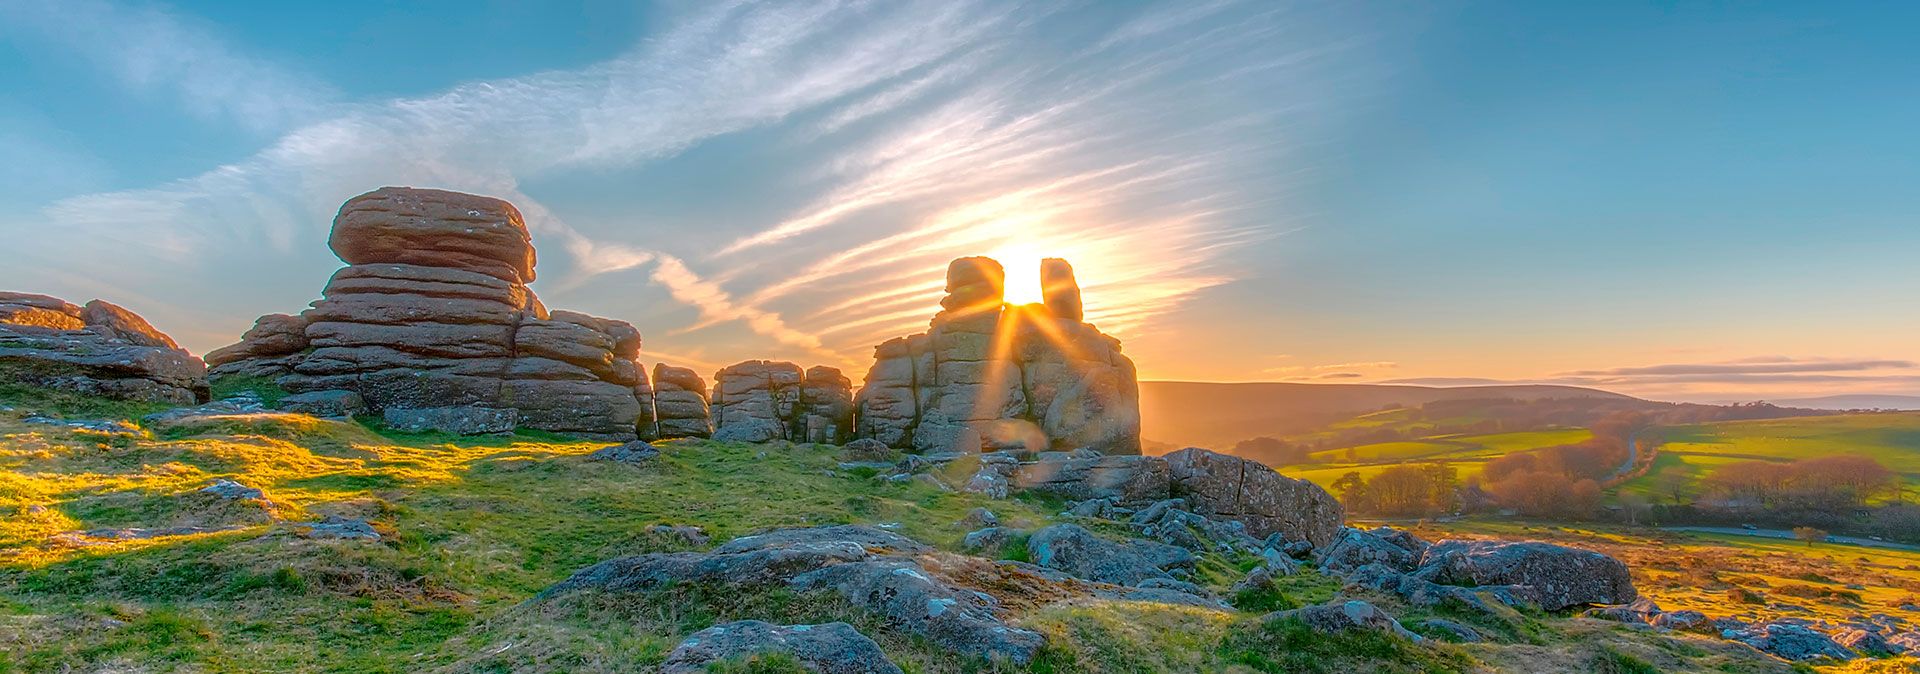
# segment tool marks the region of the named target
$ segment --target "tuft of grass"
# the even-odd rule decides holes
[[[1427,646],[1417,645],[1400,637],[1378,631],[1356,630],[1327,634],[1316,631],[1297,619],[1263,621],[1234,630],[1221,645],[1221,656],[1226,662],[1273,674],[1331,674],[1362,671],[1396,674],[1466,672],[1471,662],[1449,646],[1435,645]]]
[[[1624,653],[1610,646],[1601,646],[1588,661],[1588,670],[1594,674],[1661,674],[1660,670],[1643,659]]]

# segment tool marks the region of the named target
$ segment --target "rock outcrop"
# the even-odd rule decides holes
[[[854,413],[850,382],[837,368],[818,366],[805,370],[792,363],[768,361],[746,361],[722,369],[716,373],[711,405],[715,439],[730,441],[763,442],[774,440],[842,444],[851,439]]]
[[[1601,553],[1533,541],[1482,541],[1446,540],[1433,544],[1426,552],[1413,577],[1439,584],[1473,586],[1517,585],[1532,588],[1543,609],[1553,611],[1589,604],[1627,604],[1638,597],[1627,567],[1616,559]]]
[[[511,418],[509,426],[623,441],[655,433],[653,388],[637,362],[641,334],[627,323],[565,311],[548,311],[526,284],[534,280],[535,252],[519,212],[508,201],[438,190],[387,187],[348,200],[337,215],[328,245],[348,266],[335,273],[317,302],[297,316],[265,315],[236,344],[208,354],[213,377],[248,376],[269,378],[292,393],[343,391],[358,393],[370,412],[431,424],[433,419],[462,420],[461,427],[494,429],[498,424],[465,424],[464,420]]]
[[[1119,342],[1082,321],[1079,289],[1065,260],[1051,259],[1042,262],[1044,304],[1013,306],[1004,303],[1004,271],[998,262],[981,256],[954,260],[948,268],[945,298],[927,333],[889,340],[875,348],[875,361],[856,400],[859,437],[875,438],[894,447],[933,451],[972,451],[1017,448],[1033,451],[1090,448],[1108,454],[1139,454],[1139,394],[1133,362],[1120,353]]]
[[[56,389],[120,399],[189,405],[208,399],[207,369],[202,360],[179,348],[173,340],[133,312],[98,299],[79,307],[50,296],[0,291],[0,378]]]
[[[1328,545],[1338,533],[1344,520],[1344,507],[1324,489],[1308,481],[1285,477],[1259,462],[1197,448],[1188,448],[1162,456],[1168,464],[1173,496],[1185,498],[1193,511],[1204,516],[1243,522],[1254,537],[1266,537],[1277,533],[1289,540],[1307,540],[1317,547]]]
[[[932,564],[921,561],[936,553],[927,546],[890,532],[859,526],[833,526],[807,529],[788,529],[735,539],[708,552],[655,553],[608,560],[586,568],[539,594],[535,602],[559,601],[574,593],[615,594],[644,593],[691,584],[712,584],[736,593],[784,589],[797,592],[818,592],[837,596],[856,608],[872,612],[891,629],[925,638],[932,645],[967,655],[1026,664],[1044,643],[1040,633],[1008,625],[1001,618],[1006,609],[990,595],[962,584],[947,575],[948,565],[965,566],[967,561],[955,558]],[[972,568],[971,573],[1002,573],[991,568]]]
[[[712,423],[706,383],[693,369],[662,364],[655,365],[653,380],[654,409],[656,417],[656,436],[661,439],[688,437],[702,438],[711,436],[714,430]]]

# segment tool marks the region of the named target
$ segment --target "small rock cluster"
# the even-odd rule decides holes
[[[1087,448],[1106,454],[1139,454],[1139,396],[1134,364],[1120,352],[1119,342],[1084,322],[1079,288],[1065,260],[1047,259],[1041,269],[1046,303],[1010,307],[1004,303],[1004,271],[998,262],[981,256],[953,260],[948,269],[945,296],[928,332],[888,341],[875,348],[875,360],[858,395],[857,434],[892,446],[930,452],[1017,449],[1033,451]]]
[[[0,291],[0,377],[32,385],[118,399],[186,405],[207,401],[209,392],[206,365],[137,314],[97,298],[80,307],[50,296]]]
[[[627,323],[564,311],[549,311],[525,284],[535,280],[535,253],[519,211],[504,200],[437,190],[387,187],[347,200],[336,217],[328,245],[348,266],[336,272],[312,307],[296,315],[262,316],[238,343],[207,354],[212,377],[249,376],[269,378],[294,395],[294,404],[324,404],[336,412],[352,393],[371,412],[402,428],[480,434],[528,428],[621,441],[656,435],[652,386],[636,362],[641,345],[640,333]]]

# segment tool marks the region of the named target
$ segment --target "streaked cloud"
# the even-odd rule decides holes
[[[1020,266],[1054,255],[1073,261],[1086,294],[1089,320],[1121,336],[1178,307],[1183,299],[1244,274],[1231,259],[1235,250],[1296,228],[1280,207],[1312,169],[1288,160],[1295,147],[1312,143],[1313,121],[1334,111],[1342,93],[1328,73],[1342,49],[1310,11],[1283,15],[1254,4],[1220,2],[1176,10],[994,1],[767,3],[702,5],[613,59],[574,70],[467,82],[428,96],[337,105],[332,89],[233,50],[189,17],[87,0],[104,27],[80,29],[37,22],[30,27],[106,65],[131,90],[169,89],[180,105],[288,129],[255,155],[156,187],[68,197],[33,217],[48,225],[16,254],[30,265],[77,264],[60,253],[79,245],[108,250],[82,261],[108,283],[140,287],[161,268],[198,269],[240,256],[310,256],[342,200],[381,185],[429,186],[495,195],[520,205],[542,249],[540,290],[558,303],[631,269],[665,297],[695,309],[689,322],[640,325],[665,351],[721,360],[787,354],[856,365],[880,339],[920,329],[934,309],[946,261],[954,257],[998,252]],[[667,165],[727,134],[765,133],[788,161],[760,185],[775,216],[714,227],[576,220],[571,202],[547,201],[529,183]],[[145,310],[176,322],[208,323],[226,287],[175,278],[196,295]],[[678,197],[730,205],[747,183]],[[1066,50],[1055,39],[1066,26],[1080,32],[1083,46]],[[1252,91],[1286,91],[1282,100],[1232,100]],[[569,305],[621,318],[635,307]],[[12,12],[47,15],[49,5],[12,3]],[[726,325],[744,325],[758,341],[718,333]],[[174,41],[184,47],[152,61],[145,52]],[[219,76],[258,80],[258,88],[235,89]],[[0,220],[0,227],[25,229],[24,220]]]

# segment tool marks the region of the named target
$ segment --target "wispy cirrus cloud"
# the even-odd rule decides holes
[[[48,37],[99,47],[87,57],[110,65],[141,61],[148,46],[181,39],[194,46],[160,60],[163,71],[115,71],[136,91],[178,81],[177,96],[287,130],[255,155],[152,188],[74,196],[34,216],[49,225],[13,254],[34,265],[75,264],[64,252],[81,243],[109,249],[83,261],[110,282],[139,287],[163,268],[208,270],[214,261],[261,255],[305,256],[343,199],[384,184],[421,185],[498,195],[520,205],[543,248],[542,293],[588,293],[606,276],[634,269],[665,296],[695,309],[692,318],[640,326],[684,354],[764,356],[763,348],[855,362],[879,339],[916,328],[933,309],[948,258],[994,252],[1067,257],[1079,270],[1091,320],[1121,335],[1177,307],[1181,299],[1235,278],[1232,251],[1293,227],[1273,210],[1310,171],[1285,160],[1339,93],[1325,74],[1331,42],[1308,13],[1283,16],[1256,3],[1216,2],[1196,9],[1091,11],[1083,5],[969,0],[893,3],[781,2],[701,6],[613,59],[582,68],[458,84],[434,95],[332,106],[333,90],[234,52],[188,18],[88,0],[126,39],[36,24]],[[545,197],[529,183],[663,166],[722,137],[749,131],[767,134],[786,162],[771,178],[678,196],[690,210],[765,197],[773,216],[710,227],[569,218],[577,200]],[[205,304],[227,292],[211,276],[167,279]],[[724,324],[740,324],[765,341],[706,348]],[[224,72],[259,77],[259,91],[230,90],[212,76]],[[210,309],[181,305],[152,311],[190,316]],[[630,306],[583,307],[623,318]],[[45,12],[45,7],[12,0],[9,10]],[[1078,43],[1057,40],[1070,27]]]

